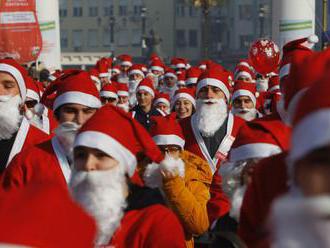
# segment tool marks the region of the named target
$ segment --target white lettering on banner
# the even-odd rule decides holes
[[[36,20],[33,12],[26,12],[21,11],[17,12],[4,12],[0,13],[0,24],[8,24],[25,23],[36,23]]]

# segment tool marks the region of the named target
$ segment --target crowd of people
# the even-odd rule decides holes
[[[249,59],[241,59],[232,72],[212,60],[204,60],[193,66],[184,58],[174,58],[167,64],[154,53],[145,64],[134,64],[132,56],[124,54],[114,58],[103,57],[89,70],[68,69],[51,72],[44,71],[38,81],[28,70],[11,58],[0,59],[0,220],[0,247],[221,247],[329,247],[330,184],[328,179],[330,175],[330,118],[329,49],[317,52],[312,49],[315,41],[311,36],[288,42],[283,48],[281,62],[275,70],[266,74],[261,74]]]

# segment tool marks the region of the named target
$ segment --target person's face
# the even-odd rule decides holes
[[[103,152],[97,149],[81,146],[80,147],[76,147],[74,150],[74,166],[76,170],[81,171],[88,171],[86,172],[93,171],[110,170],[117,167],[120,163],[115,159]]]
[[[127,72],[129,70],[130,66],[125,65],[121,65],[121,71],[123,72]]]
[[[96,111],[96,109],[85,106],[86,105],[77,104],[71,103],[73,104],[66,104],[60,107],[59,110],[58,115],[58,119],[59,123],[68,122],[74,122],[79,125],[83,125],[87,120],[89,120]]]
[[[153,70],[151,71],[154,75],[159,76],[163,73],[162,72],[157,70]]]
[[[165,113],[167,113],[169,109],[169,106],[163,103],[159,103],[156,105],[156,109],[157,108]]]
[[[104,85],[105,87],[105,85],[110,83],[110,81],[108,77],[101,77],[100,79],[102,88]]]
[[[251,79],[248,77],[241,75],[243,76],[240,76],[236,79],[238,80],[247,82],[251,82]]]
[[[124,104],[128,102],[129,101],[129,97],[127,96],[119,96],[119,97],[118,103],[120,104]]]
[[[144,107],[151,106],[153,98],[153,96],[149,93],[143,90],[139,90],[136,94],[137,99],[138,103],[141,107]]]
[[[158,146],[161,151],[164,154],[162,155],[168,154],[175,159],[176,159],[180,158],[181,148],[179,146],[175,145],[160,145]]]
[[[226,96],[225,95],[221,89],[215,86],[207,85],[200,89],[200,91],[198,93],[198,98],[201,99],[222,99],[226,100]]]
[[[330,194],[330,182],[329,180],[330,176],[330,147],[326,147],[313,152],[297,162],[294,166],[294,179],[297,185],[305,196],[315,196],[325,194]]]
[[[135,73],[134,73],[129,76],[129,80],[133,80],[140,81],[143,79],[143,76],[139,74]]]
[[[166,76],[164,79],[164,81],[167,87],[171,88],[175,86],[176,82],[176,79],[174,77]]]
[[[15,96],[19,94],[20,94],[18,83],[16,81],[10,74],[4,72],[0,72],[0,95],[8,95]]]
[[[101,99],[102,105],[111,104],[115,106],[117,105],[118,100],[116,98],[106,97],[101,97]]]
[[[240,96],[236,98],[235,99],[233,102],[233,107],[237,109],[253,109],[254,107],[253,101],[252,101],[250,97],[246,96]]]
[[[182,119],[191,116],[193,112],[193,104],[188,100],[184,98],[179,98],[175,103],[175,112],[177,113],[177,117],[180,119]]]

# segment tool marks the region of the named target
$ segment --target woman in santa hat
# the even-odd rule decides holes
[[[177,115],[177,119],[181,119],[189,117],[195,112],[196,107],[195,94],[195,90],[192,88],[184,88],[177,90],[172,100],[172,110],[173,108]]]

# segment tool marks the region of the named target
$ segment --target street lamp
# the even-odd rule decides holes
[[[114,52],[114,32],[115,20],[116,22],[115,17],[111,16],[109,19],[110,33],[110,49],[112,56]]]
[[[142,31],[141,48],[141,52],[143,59],[146,55],[146,47],[147,49],[146,40],[146,15],[147,9],[144,5],[141,9],[141,15]]]
[[[264,35],[264,25],[266,10],[266,8],[264,4],[260,4],[259,7],[259,15],[260,31],[260,37],[258,38],[262,38]]]

